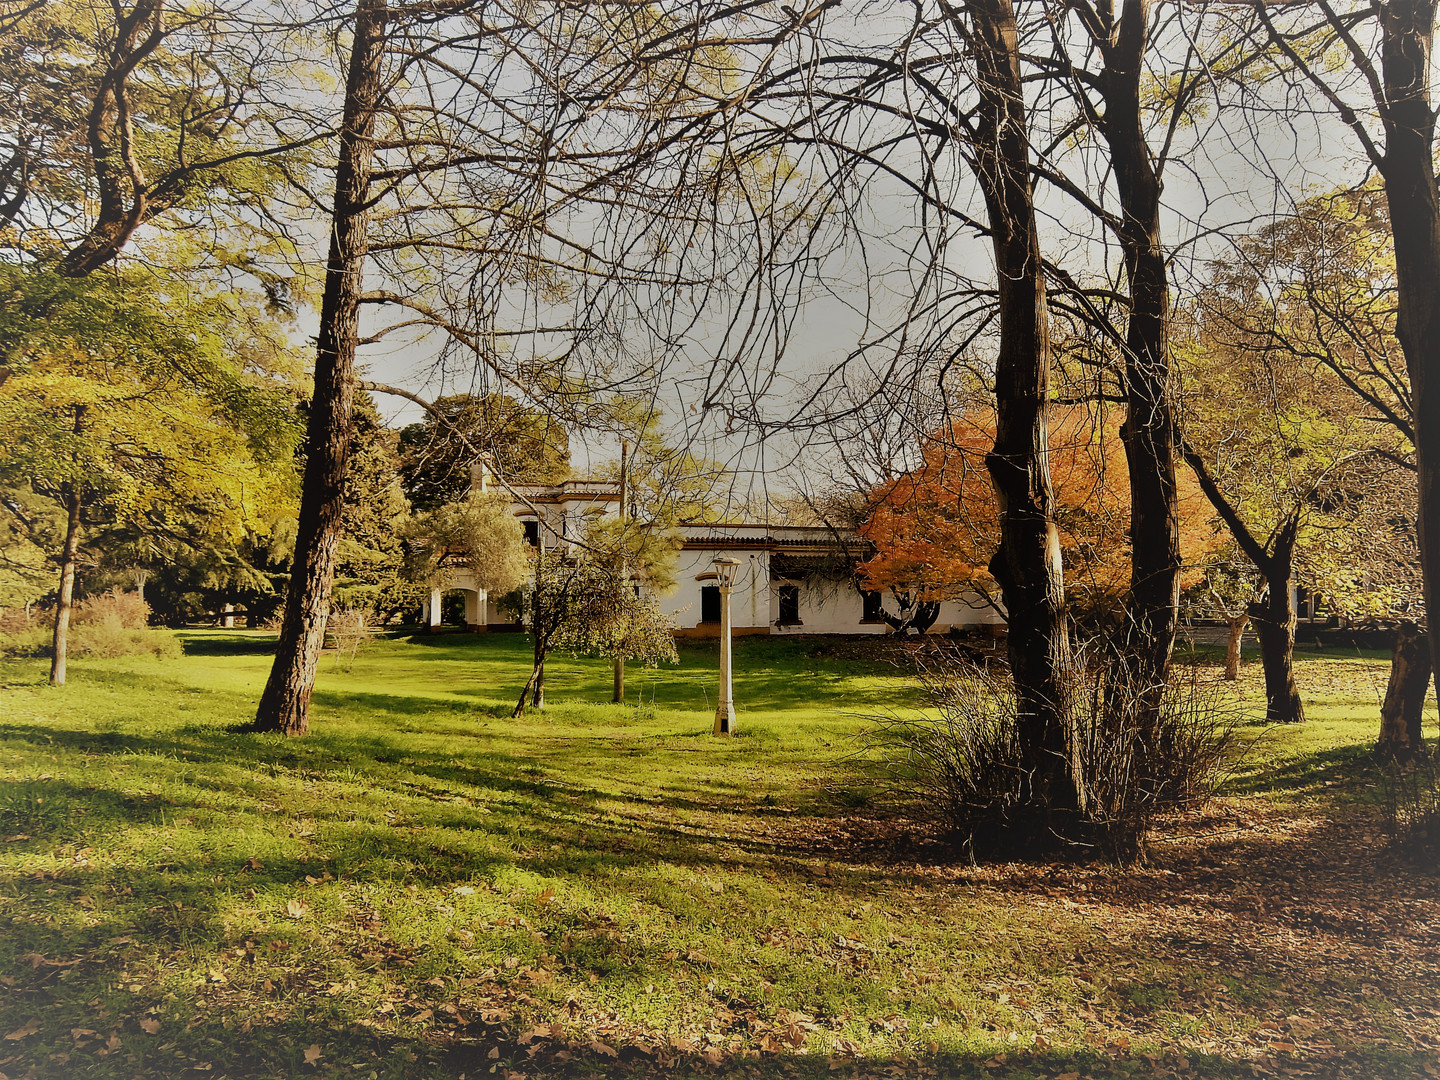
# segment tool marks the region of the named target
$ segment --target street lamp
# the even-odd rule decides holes
[[[713,560],[721,601],[720,658],[720,673],[719,696],[713,732],[715,736],[730,736],[734,729],[730,597],[740,562],[735,559],[725,556],[718,556]]]

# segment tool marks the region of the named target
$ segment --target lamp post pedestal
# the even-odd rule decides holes
[[[714,571],[704,577],[717,582],[721,601],[720,652],[720,671],[718,700],[713,735],[720,737],[728,737],[734,733],[734,713],[732,679],[732,636],[730,598],[739,565],[739,561],[724,555],[713,559]]]
[[[728,737],[733,733],[734,721],[730,601],[731,587],[723,584],[719,588],[721,601],[720,656],[719,696],[714,725],[714,735]]]

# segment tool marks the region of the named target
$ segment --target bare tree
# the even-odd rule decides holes
[[[1334,5],[1323,1],[1274,10],[1258,1],[1253,8],[1258,33],[1277,49],[1289,66],[1332,110],[1383,184],[1394,241],[1397,312],[1395,333],[1404,355],[1410,383],[1418,495],[1418,536],[1431,656],[1440,656],[1440,198],[1437,194],[1435,168],[1436,115],[1432,99],[1432,55],[1437,7],[1433,0],[1384,0],[1371,4]]]

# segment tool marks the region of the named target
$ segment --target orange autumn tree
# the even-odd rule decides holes
[[[856,569],[861,588],[891,593],[901,612],[886,619],[898,631],[923,631],[935,622],[942,600],[998,607],[998,587],[988,568],[999,540],[999,510],[984,459],[994,443],[994,413],[976,408],[925,441],[919,466],[871,490],[869,515],[859,531],[875,547],[875,555]],[[1051,407],[1049,432],[1050,466],[1069,602],[1080,616],[1099,620],[1116,608],[1129,582],[1129,477],[1117,416],[1107,416],[1086,405]],[[1181,555],[1190,578],[1197,581],[1204,556],[1215,540],[1208,506],[1192,475],[1181,474],[1179,496]]]

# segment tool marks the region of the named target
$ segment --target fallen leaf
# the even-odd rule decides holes
[[[299,919],[303,918],[310,910],[309,905],[302,901],[294,899],[290,899],[286,904],[285,912],[290,918]]]
[[[151,1018],[143,1018],[138,1022],[141,1028],[146,1034],[155,1035],[160,1031],[161,1025],[158,1020]]]
[[[11,1041],[18,1041],[24,1039],[40,1030],[40,1023],[38,1019],[32,1019],[22,1027],[6,1035],[5,1039]]]
[[[313,1044],[304,1050],[304,1059],[306,1064],[315,1065],[322,1056],[322,1048],[317,1044]]]

